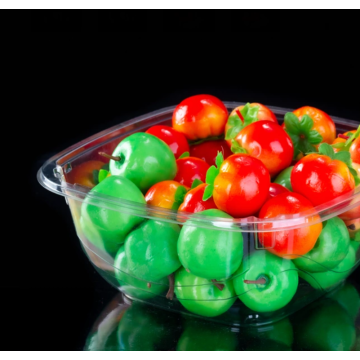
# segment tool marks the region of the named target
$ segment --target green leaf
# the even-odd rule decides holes
[[[308,136],[307,138],[310,144],[316,145],[322,142],[323,138],[320,133],[316,130],[312,130],[308,132]]]
[[[212,185],[213,184],[215,179],[219,173],[219,171],[215,166],[211,166],[208,170],[206,176],[206,182],[208,185]]]
[[[357,172],[354,168],[350,167],[349,168],[350,172],[353,176],[355,181],[355,186],[358,186],[360,183],[360,179]]]
[[[360,124],[356,132],[355,133],[351,133],[350,137],[347,140],[345,144],[346,149],[348,147],[349,147],[349,149],[354,139],[358,138],[360,134]]]
[[[225,140],[231,140],[235,138],[241,130],[241,127],[235,126],[230,128],[229,128],[226,133]]]
[[[101,182],[108,176],[109,172],[109,171],[102,169],[101,168],[98,175],[98,179],[99,183]]]
[[[218,170],[224,161],[223,153],[220,151],[218,151],[218,153],[216,157],[215,164],[216,162],[216,168],[217,166]]]
[[[300,123],[300,127],[302,132],[305,133],[309,133],[312,128],[314,124],[313,120],[312,119],[309,115],[304,115],[301,120]]]
[[[316,152],[316,148],[311,145],[306,139],[300,139],[298,149],[304,154],[314,152]]]
[[[299,134],[299,133],[301,130],[300,124],[299,120],[296,115],[291,112],[287,113],[286,112],[284,119],[286,131],[287,131],[289,135],[292,134]]]
[[[333,149],[330,145],[326,143],[322,143],[319,147],[319,153],[323,155],[329,156],[332,160],[333,159],[335,154]]]
[[[332,147],[337,149],[341,149],[345,147],[345,143],[343,142],[339,142],[341,143],[336,143],[331,145]]]
[[[332,157],[336,160],[338,160],[344,162],[346,165],[351,166],[352,166],[351,157],[350,153],[347,151],[340,151],[342,152],[335,153],[334,157]]]
[[[178,158],[180,159],[185,158],[190,156],[190,153],[189,152],[185,152]]]
[[[232,126],[236,126],[241,125],[242,122],[241,121],[238,116],[239,115],[231,115],[233,116],[229,116],[228,121],[228,125]]]
[[[109,168],[109,163],[104,164],[101,168],[102,169],[109,171],[110,171]]]
[[[93,173],[93,180],[96,186],[99,182],[98,178],[99,174],[99,170],[93,170],[92,175]]]
[[[231,150],[234,154],[237,153],[242,153],[247,154],[247,153],[246,149],[245,149],[239,145],[237,141],[236,140],[232,140],[232,143]]]
[[[205,201],[211,198],[213,194],[214,186],[212,185],[208,185],[205,189],[203,196],[203,201]]]
[[[193,189],[202,184],[204,183],[199,179],[195,179],[192,184],[191,187],[191,189]]]
[[[187,192],[187,189],[183,186],[179,186],[176,191],[174,197],[176,205],[177,204],[178,204],[177,208],[181,205]]]

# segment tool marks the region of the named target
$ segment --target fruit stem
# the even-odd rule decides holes
[[[237,109],[235,111],[236,113],[239,117],[243,124],[244,124],[244,118],[240,111]]]
[[[168,292],[166,296],[167,299],[173,300],[174,294],[174,273],[173,273],[169,275],[168,274],[169,284],[169,288]]]
[[[150,290],[151,286],[151,283],[149,282],[148,281],[147,286]]]
[[[349,139],[349,136],[343,134],[339,134],[338,137],[346,140]]]
[[[244,280],[244,283],[247,284],[256,284],[263,285],[267,283],[267,279],[263,278],[261,278],[259,279],[254,281],[250,280]]]
[[[117,156],[115,156],[109,155],[103,152],[101,152],[97,153],[101,156],[102,156],[115,161],[120,161],[121,158]]]
[[[225,285],[223,284],[218,283],[217,280],[213,279],[214,280],[211,280],[216,287],[221,291],[223,290]]]

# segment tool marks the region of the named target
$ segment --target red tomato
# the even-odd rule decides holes
[[[317,224],[305,227],[301,227],[296,229],[276,231],[276,227],[275,223],[265,223],[258,227],[262,230],[270,230],[267,232],[259,232],[259,241],[268,251],[278,256],[290,259],[294,259],[306,254],[313,249],[322,230],[322,222],[317,223]],[[262,219],[270,219],[282,215],[297,214],[302,212],[315,210],[311,202],[301,195],[294,193],[288,192],[281,194],[265,203],[260,211],[259,217]],[[319,215],[314,215],[306,218],[307,222],[320,221]]]
[[[100,170],[105,163],[95,160],[90,160],[92,161],[87,161],[80,164],[74,167],[70,173],[66,174],[66,181],[73,184],[77,184],[88,187],[93,188],[95,185],[93,174],[93,170]]]
[[[358,138],[354,140],[351,146],[349,151],[351,156],[352,161],[356,163],[360,164],[360,137],[358,137]]]
[[[329,157],[325,155],[313,154],[309,154],[300,160],[294,167],[291,174],[291,184],[294,192],[301,194],[311,201],[314,206],[322,204],[332,200],[354,189],[355,187],[355,181],[347,166],[344,162],[337,160],[333,160]]]
[[[282,170],[290,166],[291,165],[294,153],[294,148],[290,137],[281,126],[271,121],[257,121],[245,127],[238,135],[235,140],[236,140],[240,147],[246,150],[248,154],[261,160],[268,170],[271,176],[278,174]]]
[[[313,130],[317,130],[323,138],[323,142],[330,144],[332,144],[336,137],[336,128],[334,123],[330,116],[321,110],[313,107],[307,106],[298,109],[292,112],[301,120],[303,115],[309,115],[314,122]]]
[[[190,151],[188,143],[184,135],[181,133],[168,126],[160,125],[155,125],[147,130],[146,133],[152,134],[165,142],[170,148],[174,154],[176,158],[180,157],[184,153]]]
[[[269,120],[275,123],[278,123],[277,119],[274,113],[267,107],[266,106],[259,103],[251,103],[249,107],[253,107],[258,106],[259,108],[257,116],[257,121]],[[234,109],[229,116],[230,117],[236,115],[238,111],[240,111],[244,108],[244,104]],[[227,131],[232,127],[227,121],[225,129],[225,133],[226,135]],[[231,140],[228,140],[227,142],[230,148],[232,145]]]
[[[213,196],[216,206],[221,210],[236,218],[246,217],[255,214],[261,207],[266,200],[269,192],[270,182],[270,176],[268,171],[261,161],[246,154],[234,154],[226,159],[222,164],[219,170],[219,175],[215,178]]]
[[[223,135],[226,122],[228,118],[228,111],[224,104],[216,97],[209,95],[195,95],[184,100],[178,105],[174,111],[172,120],[173,128],[178,131],[184,134],[187,139],[191,140],[204,139],[213,136]]]
[[[160,182],[152,186],[146,193],[145,198],[147,204],[174,210],[177,210],[182,203],[185,195],[189,188],[188,188],[177,182],[169,180]]]
[[[212,197],[204,202],[203,198],[204,192],[207,184],[202,184],[191,190],[185,195],[184,202],[179,206],[179,211],[183,211],[187,212],[194,213],[210,209],[217,209],[216,205]]]
[[[204,161],[200,159],[193,157],[187,157],[176,160],[178,169],[174,180],[190,188],[195,179],[198,179],[205,183],[206,178],[206,173],[210,166]]]
[[[269,192],[267,199],[268,200],[269,200],[279,195],[280,194],[287,192],[290,192],[287,188],[279,184],[275,183],[271,183],[270,185]]]
[[[216,140],[214,141],[207,141],[200,144],[191,146],[190,150],[190,154],[192,157],[196,157],[201,159],[208,163],[210,166],[215,165],[215,160],[218,152],[222,152],[224,159],[225,159],[233,154],[228,146],[227,142],[224,140]]]

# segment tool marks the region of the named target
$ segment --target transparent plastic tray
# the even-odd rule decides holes
[[[152,303],[158,306],[178,311],[187,312],[184,306],[193,300],[186,298],[189,291],[182,291],[184,298],[168,300],[166,296],[169,285],[168,281],[150,281],[144,278],[136,278],[115,264],[116,251],[122,246],[116,243],[111,244],[111,250],[100,241],[92,242],[86,237],[81,225],[81,208],[84,203],[122,214],[132,219],[137,218],[139,223],[148,219],[172,224],[192,226],[196,228],[210,229],[218,233],[226,232],[241,233],[243,240],[243,251],[238,253],[242,260],[242,271],[232,275],[225,281],[217,279],[218,283],[227,285],[250,271],[255,258],[266,265],[268,250],[261,245],[259,239],[263,232],[275,237],[277,233],[286,232],[290,238],[299,229],[310,227],[322,222],[324,228],[328,220],[338,217],[351,222],[355,232],[359,232],[360,212],[360,187],[347,194],[320,206],[316,207],[314,211],[292,215],[285,215],[270,219],[259,219],[253,216],[240,219],[208,218],[201,215],[175,211],[137,203],[99,194],[89,193],[90,188],[73,183],[71,173],[83,162],[91,160],[105,160],[97,154],[102,151],[111,153],[121,140],[134,133],[145,131],[150,127],[158,124],[171,125],[172,114],[175,107],[168,107],[139,117],[99,133],[72,146],[48,160],[38,172],[38,179],[41,185],[50,191],[63,196],[70,208],[76,231],[85,253],[98,271],[108,282],[122,291],[129,297]],[[331,290],[347,277],[359,264],[360,257],[359,242],[354,241],[354,230],[351,231],[352,258],[348,265],[333,269],[324,268],[319,272],[333,276],[332,286],[324,285],[314,274],[286,264],[292,260],[278,258],[284,263],[279,267],[287,271],[295,272],[299,280],[296,293],[288,304],[282,308],[271,312],[250,310],[239,300],[246,292],[259,291],[262,285],[250,284],[245,287],[243,293],[229,292],[229,297],[211,301],[222,302],[232,305],[225,313],[213,318],[216,321],[238,325],[262,325],[287,316],[303,307]],[[344,133],[359,126],[357,122],[333,117],[338,133]],[[268,107],[275,113],[281,124],[284,114],[292,110],[272,107]],[[203,279],[196,285],[209,289],[215,285],[211,279]],[[275,270],[269,275],[269,279],[281,279],[281,273]],[[242,103],[224,102],[230,111]],[[95,228],[94,231],[103,231]],[[121,281],[116,280],[120,277]]]

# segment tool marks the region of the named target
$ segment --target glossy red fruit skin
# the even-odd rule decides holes
[[[315,154],[309,154],[300,160],[294,167],[291,173],[291,184],[294,192],[301,194],[309,200],[315,207],[332,200],[339,196],[351,191],[355,188],[355,181],[346,164],[338,160],[333,160],[329,157],[325,155]]]
[[[350,148],[349,150],[351,157],[352,161],[355,163],[360,164],[360,137],[358,137],[353,143]]]
[[[259,230],[270,230],[265,232],[259,232],[259,241],[268,251],[278,256],[290,259],[294,259],[307,253],[314,247],[319,236],[322,230],[322,223],[319,216],[315,211],[313,206],[310,201],[303,196],[292,192],[284,192],[266,202],[261,209],[259,215],[259,219],[269,219],[284,215],[298,214],[304,212],[313,212],[316,214],[307,217],[307,222],[317,222],[317,224],[305,227],[300,227],[295,229],[287,230],[275,231],[276,225],[270,222],[259,225]]]
[[[195,213],[206,210],[211,209],[217,209],[216,205],[212,197],[204,202],[203,195],[207,184],[202,184],[189,191],[185,196],[184,201],[180,206],[178,210],[191,213]]]
[[[214,184],[213,198],[216,205],[220,210],[224,211],[235,218],[241,218],[256,214],[266,200],[268,196],[270,184],[270,175],[263,163],[259,160],[247,154],[234,154],[226,159],[221,166],[219,174],[215,179]]]
[[[173,113],[172,124],[174,129],[184,134],[187,139],[191,140],[204,139],[213,136],[219,136],[223,134],[228,117],[228,111],[223,102],[214,96],[202,94],[203,95],[196,95],[183,100],[176,108]]]
[[[269,171],[270,175],[274,176],[284,169],[290,166],[292,162],[294,151],[293,144],[290,137],[281,126],[274,122],[266,120],[267,121],[257,121],[247,126],[242,130],[240,132],[235,139],[241,147],[245,149],[248,153],[250,155],[261,160]]]
[[[191,146],[190,149],[190,156],[199,158],[205,161],[211,166],[216,165],[215,160],[218,152],[222,152],[224,159],[225,159],[233,154],[230,149],[226,141],[224,140],[215,140],[213,141],[207,141],[200,144]]]
[[[270,184],[269,193],[267,199],[268,200],[269,200],[281,194],[286,192],[290,193],[290,191],[288,189],[281,185],[276,183],[272,183]]]
[[[210,166],[204,161],[200,159],[193,157],[186,157],[176,160],[178,170],[174,180],[187,187],[191,187],[194,180],[198,179],[205,183],[206,178],[206,173]]]
[[[175,158],[179,158],[183,153],[190,151],[188,142],[187,142],[186,138],[183,134],[168,126],[162,125],[155,125],[147,130],[146,133],[151,134],[157,137],[165,142],[170,148],[174,154]]]

